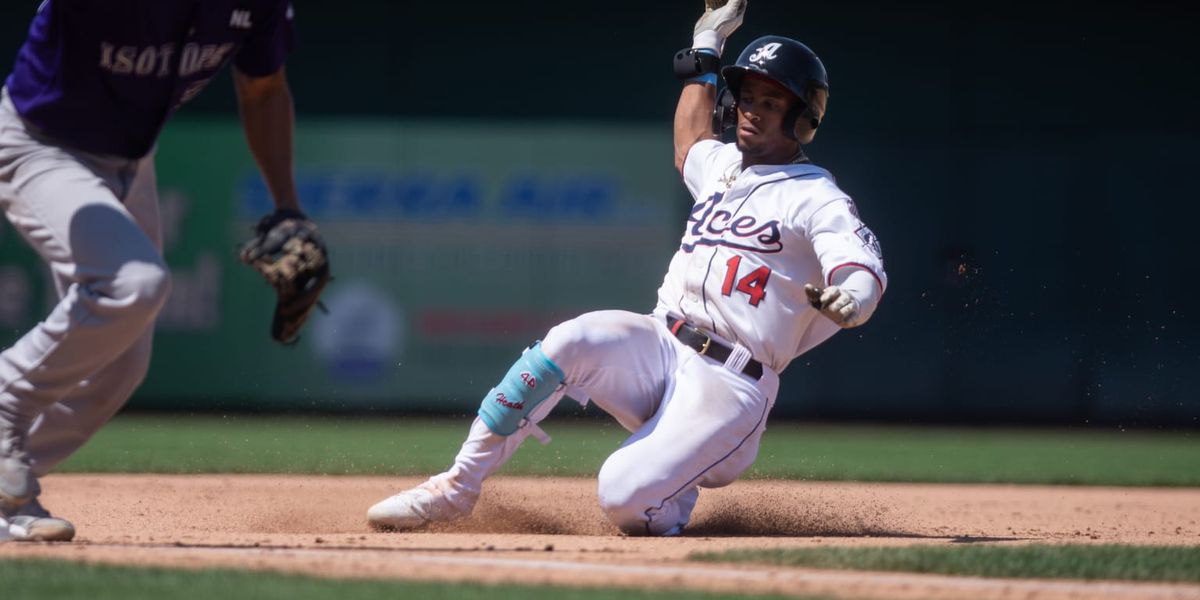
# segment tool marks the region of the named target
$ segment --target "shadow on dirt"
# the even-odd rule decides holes
[[[702,490],[691,523],[684,531],[685,537],[858,537],[944,540],[955,543],[1018,540],[1014,537],[975,537],[951,531],[941,535],[930,532],[906,530],[904,525],[910,518],[896,511],[888,500],[861,493],[843,494],[835,487],[812,488],[785,482],[756,482],[734,489]],[[472,516],[454,521],[430,524],[415,531],[425,533],[456,533],[615,536],[621,535],[599,509],[592,484],[549,482],[545,485],[531,485],[529,481],[502,480],[489,482]]]
[[[872,499],[850,502],[835,489],[812,490],[787,486],[772,486],[762,490],[761,494],[712,497],[706,511],[698,511],[692,523],[685,531],[686,536],[727,537],[859,537],[945,540],[955,543],[966,543],[992,541],[1016,541],[1017,537],[984,537],[937,535],[907,531],[897,524],[906,521],[905,516],[894,511],[890,504]],[[702,491],[701,501],[706,500]]]

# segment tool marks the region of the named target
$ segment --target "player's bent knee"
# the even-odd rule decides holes
[[[630,319],[636,319],[641,317],[625,311],[606,310],[589,312],[559,324],[549,331],[541,344],[545,353],[568,371],[581,364],[603,362],[605,356],[612,352],[625,353],[627,349],[626,345],[629,341]]]
[[[631,529],[644,531],[646,521],[645,508],[640,506],[632,495],[611,489],[606,490],[602,484],[598,498],[600,507],[607,518],[611,522],[625,533],[629,533]]]
[[[573,351],[584,338],[585,334],[584,328],[579,322],[579,318],[575,318],[560,323],[549,330],[541,344],[542,351],[558,363],[570,363],[570,355]]]
[[[609,457],[599,471],[597,495],[600,507],[606,516],[622,533],[632,536],[666,536],[678,534],[687,520],[685,513],[690,516],[690,505],[683,511],[675,494],[662,492],[664,481],[643,461],[619,452]]]
[[[648,527],[649,521],[647,510],[651,508],[646,501],[646,496],[637,480],[636,472],[616,465],[610,460],[603,465],[598,476],[598,500],[601,509],[609,520],[624,533],[628,535],[655,535]]]
[[[160,263],[132,262],[123,266],[113,282],[113,296],[114,300],[129,307],[132,312],[146,312],[156,314],[166,302],[171,290],[171,275],[166,266]]]
[[[645,497],[634,494],[608,493],[601,492],[599,496],[600,506],[608,520],[626,535],[635,536],[655,536],[666,535],[670,528],[674,526],[674,522],[651,518],[651,514],[656,512],[656,507],[649,504],[645,501]]]
[[[165,265],[159,263],[131,261],[126,263],[109,279],[82,283],[79,288],[80,301],[85,309],[115,323],[123,323],[133,331],[139,331],[153,322],[167,301],[171,290],[171,276]]]
[[[631,536],[667,536],[678,535],[686,523],[686,519],[680,520],[681,511],[677,501],[673,499],[663,499],[654,503],[647,503],[644,498],[629,498],[622,502],[618,502],[611,498],[605,498],[602,494],[601,507],[606,516],[623,534]]]
[[[141,385],[147,376],[151,362],[151,356],[150,345],[145,343],[135,343],[134,347],[129,350],[116,362],[109,368],[120,368],[132,388],[135,389]],[[128,399],[127,397],[122,399],[121,395],[113,394],[114,400],[124,404]]]

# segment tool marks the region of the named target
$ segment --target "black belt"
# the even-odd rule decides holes
[[[729,358],[732,350],[716,341],[700,330],[683,321],[668,315],[666,319],[668,328],[676,338],[702,355],[707,356],[723,363]],[[751,357],[742,370],[742,373],[756,380],[761,379],[763,372],[762,364]]]

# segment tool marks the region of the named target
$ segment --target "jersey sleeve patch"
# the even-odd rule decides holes
[[[857,236],[862,242],[864,247],[878,259],[882,260],[882,252],[880,242],[876,235],[864,224],[854,231]]]

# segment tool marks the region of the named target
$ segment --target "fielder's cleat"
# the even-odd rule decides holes
[[[416,487],[392,496],[372,506],[367,513],[368,521],[373,528],[383,531],[408,530],[436,521],[450,521],[469,515],[473,506],[473,501],[466,507],[456,506],[447,496],[447,491],[450,487],[447,479],[435,477]]]
[[[36,498],[13,510],[4,510],[0,519],[0,523],[7,528],[7,538],[16,541],[69,541],[73,539],[75,534],[75,527],[69,522],[60,518],[52,517]]]

